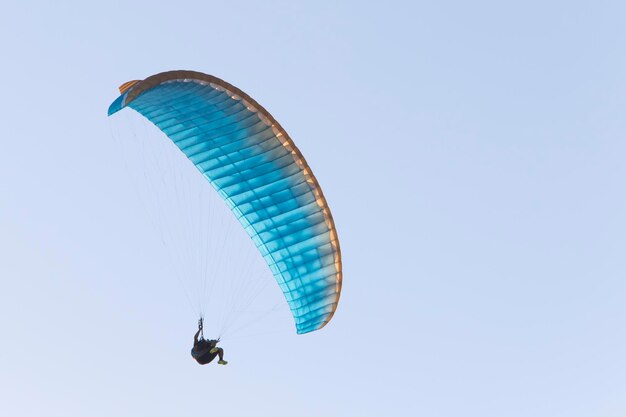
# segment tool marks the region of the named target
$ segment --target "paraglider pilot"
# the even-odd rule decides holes
[[[210,363],[217,356],[219,356],[218,364],[222,365],[226,365],[228,362],[223,359],[223,349],[216,346],[220,339],[214,340],[205,340],[203,334],[203,319],[201,318],[198,323],[198,330],[194,336],[194,344],[190,354],[199,364],[204,365]]]

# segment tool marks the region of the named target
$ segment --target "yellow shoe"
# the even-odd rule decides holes
[[[220,360],[219,359],[218,364],[223,365],[227,365],[228,363],[228,362],[224,360]]]

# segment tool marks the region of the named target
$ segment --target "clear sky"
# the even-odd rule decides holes
[[[622,1],[573,1],[302,2],[4,1],[0,13],[2,151],[0,162],[0,415],[13,417],[56,416],[235,416],[614,417],[626,415],[626,163],[626,77],[626,4]],[[290,321],[275,317],[266,323],[278,333],[227,342],[229,365],[199,367],[188,356],[195,323],[175,279],[162,270],[161,255],[137,201],[105,114],[119,84],[170,69],[191,69],[216,75],[243,89],[268,109],[294,138],[318,177],[333,211],[344,254],[344,291],[336,317],[323,331],[297,337]]]

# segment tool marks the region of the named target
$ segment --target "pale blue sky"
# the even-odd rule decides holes
[[[620,1],[536,1],[340,2],[65,2],[3,2],[0,15],[2,153],[0,162],[0,416],[180,416],[214,414],[233,416],[615,417],[626,415],[626,198],[625,194],[626,4]],[[289,322],[275,318],[268,323],[282,332],[228,343],[229,366],[198,367],[188,356],[194,324],[175,280],[159,269],[159,252],[132,191],[105,113],[120,83],[170,69],[191,69],[216,75],[243,89],[267,108],[291,134],[315,171],[333,211],[343,249],[345,274],[343,296],[335,319],[319,333],[296,337]]]

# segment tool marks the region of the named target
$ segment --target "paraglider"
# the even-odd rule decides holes
[[[289,306],[299,335],[323,328],[332,319],[338,304],[342,283],[341,253],[334,221],[321,188],[312,171],[299,150],[282,126],[257,102],[238,88],[214,76],[192,71],[170,71],[157,74],[140,81],[130,81],[120,86],[120,95],[109,107],[108,114],[112,115],[126,107],[132,108],[158,127],[195,166],[222,198],[250,237],[271,271]],[[210,350],[222,358],[223,352],[216,351],[215,342]]]
[[[215,340],[205,340],[203,333],[203,319],[201,318],[198,324],[198,330],[194,336],[194,343],[191,352],[191,356],[201,365],[208,364],[214,360],[216,356],[219,356],[218,364],[225,366],[228,362],[223,359],[224,352],[223,349],[217,347],[217,343],[219,343],[219,339]]]

